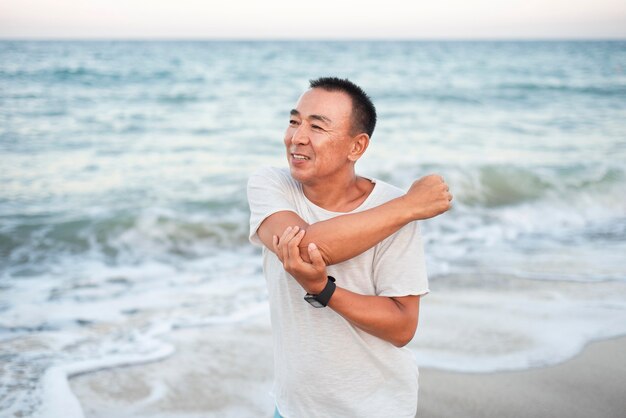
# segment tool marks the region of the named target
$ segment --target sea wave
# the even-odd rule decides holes
[[[438,104],[453,104],[471,106],[479,106],[484,104],[484,98],[479,95],[474,90],[452,89],[446,89],[444,90],[409,90],[405,91],[395,90],[384,91],[379,93],[376,97],[379,101],[392,103],[401,102],[409,102],[413,101],[425,104],[431,103]]]
[[[430,231],[435,253],[442,242],[462,246],[489,238],[492,245],[505,244],[524,235],[555,242],[580,238],[595,243],[610,238],[613,242],[625,237],[618,229],[608,229],[609,224],[620,225],[626,214],[626,204],[622,198],[626,193],[626,173],[620,165],[599,167],[592,165],[531,167],[494,164],[485,164],[474,166],[432,166],[432,171],[444,173],[454,195],[454,209],[440,220],[428,221],[434,225]],[[175,202],[170,206],[133,207],[105,210],[88,207],[77,213],[21,214],[5,215],[0,230],[0,253],[6,268],[35,272],[63,257],[73,258],[87,256],[104,260],[109,263],[146,261],[152,258],[178,260],[201,258],[216,248],[237,248],[248,243],[248,212],[244,181],[238,181],[229,198],[214,200],[184,200]],[[379,173],[393,184],[402,184],[401,179]],[[400,166],[395,173],[407,173]],[[222,182],[218,176],[213,182]]]
[[[563,83],[552,83],[538,82],[534,83],[524,82],[507,82],[496,85],[496,90],[509,91],[522,91],[534,93],[542,93],[540,92],[552,93],[575,94],[585,96],[616,97],[624,97],[626,94],[626,85],[613,83],[604,85],[593,84],[585,85],[578,85]]]
[[[46,265],[53,264],[61,257],[76,257],[87,256],[99,258],[109,263],[146,261],[152,258],[178,258],[185,259],[203,257],[216,248],[233,248],[247,244],[247,214],[240,210],[219,214],[209,212],[203,213],[178,213],[172,210],[152,208],[135,212],[110,213],[96,218],[87,215],[59,220],[46,219],[26,224],[15,224],[10,227],[6,226],[0,230],[0,252],[3,256],[5,269],[28,267],[28,271],[38,271]]]
[[[75,84],[88,86],[115,85],[122,85],[143,84],[149,82],[171,82],[176,76],[174,72],[169,70],[156,70],[148,68],[142,71],[138,70],[127,70],[123,68],[113,69],[104,69],[101,67],[77,65],[73,66],[44,67],[42,68],[6,70],[0,72],[0,79],[15,82],[27,82],[34,83],[38,82],[60,84]]]
[[[599,167],[591,165],[563,166],[540,166],[536,167],[490,164],[473,167],[440,167],[446,172],[451,174],[457,201],[472,206],[495,207],[520,204],[537,201],[543,198],[560,199],[564,201],[574,201],[584,194],[592,194],[609,193],[616,198],[616,203],[622,202],[617,193],[624,191],[626,183],[626,173],[623,167],[617,166],[609,166]]]

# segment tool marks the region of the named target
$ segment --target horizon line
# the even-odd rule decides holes
[[[104,42],[117,41],[127,42],[132,41],[147,42],[145,41],[165,42],[169,41],[174,42],[205,42],[209,41],[236,42],[319,42],[323,41],[332,42],[400,42],[404,41],[427,42],[437,41],[444,42],[475,42],[479,41],[492,42],[537,42],[592,41],[626,41],[626,35],[622,37],[512,37],[478,37],[474,38],[440,37],[393,37],[377,38],[355,37],[315,38],[294,38],[272,37],[245,38],[233,37],[110,37],[4,37],[0,36],[0,41],[38,41],[42,42],[69,41],[100,41]]]

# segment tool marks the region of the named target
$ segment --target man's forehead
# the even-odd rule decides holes
[[[352,103],[350,98],[346,93],[339,91],[329,91],[318,88],[314,88],[304,92],[298,101],[295,108],[291,110],[291,114],[294,115],[307,118],[313,115],[321,117],[323,119],[332,120],[337,119],[343,116],[349,116],[352,109]]]

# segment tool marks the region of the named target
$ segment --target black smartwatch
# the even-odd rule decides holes
[[[327,307],[328,303],[336,288],[335,282],[335,278],[331,276],[327,276],[328,280],[326,285],[322,292],[316,295],[312,295],[308,293],[303,298],[314,307],[318,308]]]

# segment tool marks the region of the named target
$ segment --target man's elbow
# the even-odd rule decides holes
[[[299,245],[300,254],[302,259],[307,263],[311,263],[311,259],[310,259],[308,251],[308,247],[309,243],[314,242],[319,250],[323,260],[326,266],[334,264],[333,260],[330,256],[330,252],[327,245],[322,241],[317,242],[308,240],[303,240]]]
[[[404,327],[398,332],[396,334],[392,340],[391,343],[395,346],[400,348],[406,346],[413,338],[416,332],[417,326],[417,322],[408,324]]]

